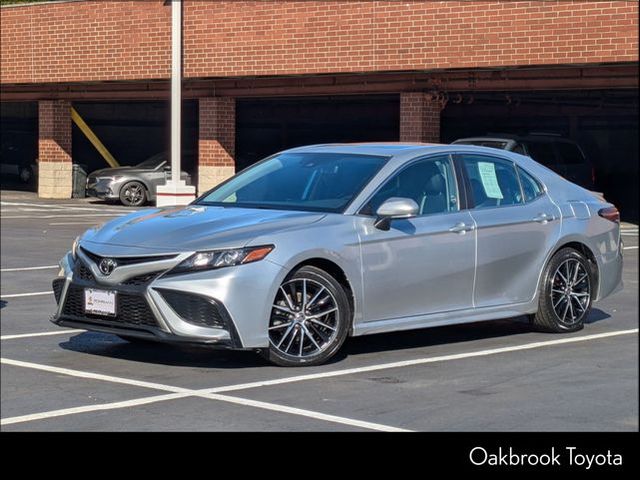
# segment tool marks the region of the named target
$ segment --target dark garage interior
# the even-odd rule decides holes
[[[534,132],[555,133],[577,141],[595,168],[596,188],[620,208],[623,221],[638,221],[638,92],[634,90],[609,90],[449,93],[441,119],[441,139],[445,144],[462,137],[504,133],[519,134]],[[395,141],[399,138],[399,94],[385,95],[321,96],[314,97],[238,98],[236,109],[236,157],[238,171],[277,151],[301,145],[332,142]],[[74,107],[121,165],[133,165],[169,147],[169,106],[167,102],[74,102]],[[22,182],[9,164],[34,162],[37,157],[37,102],[1,102],[2,154],[2,188],[37,191],[36,171],[30,182]],[[85,166],[89,172],[109,166],[78,127],[73,125],[73,162]],[[197,153],[198,119],[197,101],[184,101],[183,151]],[[193,161],[182,166],[196,183],[196,166]]]
[[[441,118],[441,140],[446,143],[465,137],[502,133],[521,134],[532,132],[541,132],[558,134],[576,141],[595,168],[596,189],[604,194],[606,199],[619,207],[623,221],[638,221],[638,90],[614,90],[503,92],[493,92],[450,94]]]
[[[397,141],[399,137],[399,95],[386,95],[330,96],[278,98],[238,99],[236,110],[236,155],[237,169],[240,170],[269,155],[284,149],[311,144],[339,142]]]

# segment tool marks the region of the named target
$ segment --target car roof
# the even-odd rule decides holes
[[[320,144],[299,147],[286,150],[286,152],[305,153],[338,153],[388,156],[395,156],[402,153],[414,153],[421,150],[430,149],[437,147],[444,147],[447,145],[439,144],[416,143],[404,142],[362,142],[358,143],[342,143]]]

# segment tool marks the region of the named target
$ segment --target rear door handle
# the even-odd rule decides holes
[[[450,232],[463,234],[468,231],[473,231],[475,227],[473,225],[467,226],[464,222],[460,222],[455,225],[449,229]]]
[[[548,215],[545,213],[541,213],[532,219],[532,220],[539,223],[546,223],[555,219],[553,216]]]

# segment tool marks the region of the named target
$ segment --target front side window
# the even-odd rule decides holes
[[[521,168],[522,167],[517,167],[518,173],[522,187],[525,202],[528,202],[538,197],[543,194],[543,189],[539,182],[528,173]]]
[[[156,154],[142,162],[136,165],[137,168],[146,169],[156,169],[162,165],[164,165],[168,160],[168,152],[161,152]]]
[[[465,168],[471,187],[475,208],[488,208],[515,205],[523,203],[522,193],[514,165],[510,162],[492,157],[476,155],[462,155],[462,162]]]
[[[441,156],[417,161],[396,174],[383,185],[362,210],[361,213],[373,216],[383,202],[392,197],[411,198],[419,207],[419,215],[426,215],[456,211],[459,210],[458,194],[454,175],[449,156]]]
[[[276,209],[328,212],[336,213],[344,210],[353,199],[387,161],[388,157],[367,155],[330,153],[283,153],[265,160],[242,172],[197,200],[196,204],[231,207]]]

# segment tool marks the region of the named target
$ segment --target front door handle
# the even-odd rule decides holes
[[[541,213],[532,219],[535,222],[542,223],[546,223],[555,219],[553,216],[548,215],[545,213]]]
[[[467,226],[464,222],[460,222],[455,225],[449,229],[450,232],[463,234],[468,231],[473,231],[475,227],[472,225]]]

